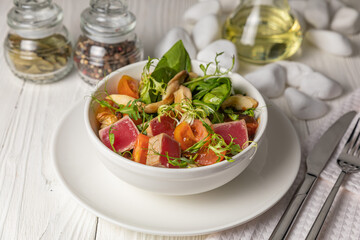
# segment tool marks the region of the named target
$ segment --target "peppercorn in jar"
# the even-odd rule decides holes
[[[82,32],[76,44],[74,54],[74,61],[80,75],[85,82],[94,85],[100,80],[112,72],[126,65],[142,60],[143,56],[143,50],[141,44],[134,31],[136,23],[135,16],[129,11],[125,0],[90,0],[90,7],[84,10],[81,15],[81,28]]]

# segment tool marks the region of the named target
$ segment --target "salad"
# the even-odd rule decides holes
[[[92,96],[93,103],[99,103],[95,113],[99,126],[99,137],[105,146],[124,157],[139,163],[157,167],[176,168],[189,168],[210,165],[224,160],[233,161],[233,156],[247,148],[254,138],[259,122],[254,113],[258,106],[257,100],[245,94],[233,94],[231,80],[227,75],[232,68],[224,70],[220,68],[218,57],[221,53],[216,56],[214,62],[199,66],[203,74],[200,76],[192,72],[190,58],[182,42],[178,41],[156,64],[156,59],[149,58],[140,76],[133,76],[123,75],[118,83],[117,92],[109,94],[105,88],[105,97]],[[256,146],[255,142],[252,146]]]

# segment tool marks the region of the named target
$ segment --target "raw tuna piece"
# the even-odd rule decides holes
[[[214,132],[218,134],[223,137],[226,143],[229,144],[231,141],[231,137],[235,138],[234,139],[234,142],[239,145],[242,149],[245,149],[248,145],[248,135],[246,123],[244,119],[241,119],[241,120],[223,123],[216,124],[212,125]]]
[[[169,136],[166,134],[162,133],[160,134],[150,138],[149,143],[149,148],[146,163],[148,165],[162,167],[173,168],[177,168],[177,166],[174,166],[168,162],[168,160],[165,156],[167,152],[168,156],[173,157],[179,158],[181,154],[180,146],[179,143]],[[154,154],[154,152],[159,153],[164,156],[160,156],[156,154]]]
[[[129,150],[133,148],[137,137],[139,133],[139,132],[136,126],[131,119],[127,116],[126,116],[114,123],[114,124],[100,130],[99,133],[100,140],[110,149],[113,150],[109,139],[109,131],[111,127],[111,133],[114,134],[114,142],[113,146],[117,152],[121,152]]]
[[[160,122],[158,117],[155,118],[150,121],[149,126],[146,131],[147,131],[147,135],[151,137],[151,136],[155,136],[162,133],[166,133],[168,135],[172,137],[174,136],[174,132],[177,122],[172,118],[166,115],[164,115],[160,117]]]

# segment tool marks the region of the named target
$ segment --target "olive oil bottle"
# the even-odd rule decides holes
[[[299,22],[290,14],[288,5],[286,1],[284,6],[280,7],[273,5],[267,5],[257,4],[259,5],[244,4],[240,5],[229,17],[226,21],[223,30],[223,37],[231,41],[236,45],[239,59],[256,64],[262,64],[284,59],[290,57],[297,51],[301,44],[302,40],[302,34]]]

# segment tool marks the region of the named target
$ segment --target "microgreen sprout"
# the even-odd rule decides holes
[[[216,53],[216,54],[214,62],[211,62],[206,65],[200,64],[200,66],[199,66],[203,73],[203,76],[200,76],[196,78],[193,78],[192,80],[185,83],[183,84],[186,86],[190,84],[195,82],[204,80],[205,79],[218,76],[222,76],[228,74],[233,68],[235,64],[235,56],[233,56],[232,61],[232,66],[224,71],[221,71],[221,68],[220,63],[218,59],[218,57],[225,53],[223,52]],[[214,72],[211,73],[209,70],[210,70],[210,66],[212,65],[215,64],[215,68]]]
[[[164,95],[165,93],[166,88],[166,84],[161,82],[156,81],[151,75],[150,69],[153,65],[154,67],[154,62],[155,58],[151,58],[149,57],[147,62],[143,69],[140,85],[140,96],[143,101],[147,103],[151,102],[149,98],[150,91],[155,95],[160,95],[158,94]]]
[[[121,152],[120,155],[124,157],[126,157],[126,155],[129,155],[129,158],[132,159],[133,157],[133,153],[130,151],[123,151],[125,152]]]

